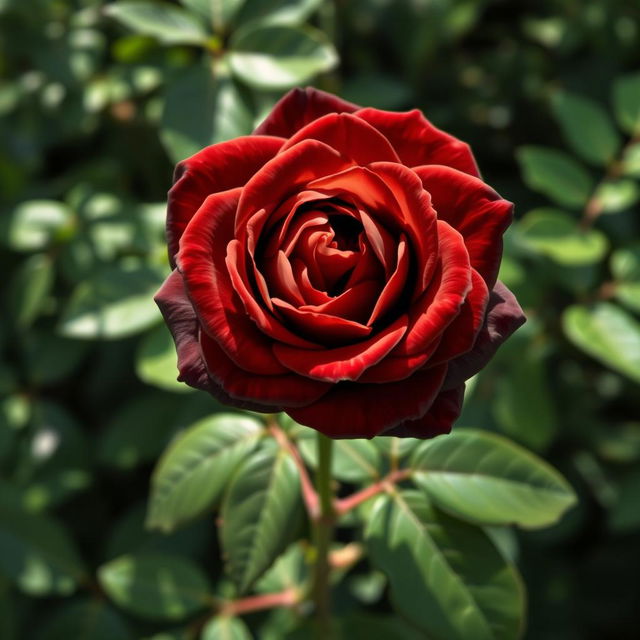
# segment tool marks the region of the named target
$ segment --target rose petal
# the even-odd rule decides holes
[[[254,173],[278,152],[285,140],[269,136],[245,136],[210,146],[178,164],[174,173],[174,184],[168,194],[167,235],[170,262],[173,268],[179,241],[186,226],[208,195],[244,185]]]
[[[384,433],[380,434],[384,436],[409,437],[424,439],[433,437],[450,432],[454,422],[460,415],[463,404],[465,385],[463,384],[452,389],[440,393],[427,413],[421,419],[406,421]]]
[[[389,142],[378,130],[361,119],[346,113],[331,113],[313,121],[295,133],[281,148],[282,152],[306,139],[315,139],[327,144],[358,164],[363,165],[378,161],[400,162],[400,159]]]
[[[185,290],[182,275],[175,269],[168,277],[154,298],[170,330],[176,345],[179,375],[178,380],[183,381],[194,388],[210,391],[211,385],[198,340],[199,327],[196,314]]]
[[[286,320],[288,325],[294,327],[297,335],[306,336],[311,342],[312,348],[318,343],[332,345],[363,339],[371,334],[371,328],[358,322],[344,318],[296,308],[285,301],[277,298],[272,298],[274,306],[282,317]]]
[[[371,124],[389,140],[400,157],[402,163],[409,167],[432,164],[449,166],[476,177],[480,176],[478,168],[469,146],[465,143],[439,129],[429,122],[418,109],[402,113],[384,111],[372,108],[365,108],[357,111],[355,115]]]
[[[330,113],[354,112],[360,107],[343,100],[331,94],[309,87],[305,89],[297,88],[290,91],[278,101],[266,119],[259,125],[254,134],[281,136],[288,138],[307,124],[320,117]]]
[[[433,205],[440,220],[444,220],[462,234],[470,256],[471,264],[482,276],[490,289],[495,283],[502,254],[502,235],[511,222],[513,215],[513,204],[500,197],[497,193],[482,181],[451,168],[442,166],[423,166],[414,169],[415,173],[420,177],[426,190],[430,192]]]
[[[481,370],[489,361],[503,342],[527,320],[515,297],[502,282],[498,281],[490,295],[489,303],[485,321],[472,350],[449,362],[449,370],[444,385],[444,389],[450,389],[458,386]]]
[[[235,229],[237,238],[242,240],[246,232],[248,222],[254,214],[266,208],[269,203],[278,204],[291,195],[306,188],[308,183],[321,176],[331,175],[344,170],[353,163],[324,143],[314,140],[306,140],[269,160],[245,185],[239,202]],[[260,238],[261,228],[256,226],[252,231]]]
[[[181,239],[177,261],[185,283],[185,287],[196,311],[203,331],[216,338],[228,356],[238,365],[257,374],[272,375],[286,371],[275,358],[271,350],[271,342],[260,332],[248,316],[232,285],[225,261],[225,247],[232,237],[235,210],[241,189],[234,189],[229,191],[209,196],[192,220]]]
[[[305,405],[318,399],[330,388],[329,384],[296,375],[289,373],[269,376],[260,374],[256,375],[238,367],[224,352],[216,341],[205,333],[201,333],[200,338],[203,355],[210,375],[215,382],[219,384],[234,401],[255,402],[268,406],[277,407],[293,407]]]
[[[471,285],[471,271],[468,254],[461,235],[445,222],[437,221],[439,243],[439,260],[435,274],[430,286],[419,299],[414,302],[410,310],[410,326],[404,339],[395,350],[394,355],[415,355],[429,348],[451,323],[460,311]]]
[[[472,286],[458,315],[445,331],[443,335],[437,350],[430,359],[429,366],[448,361],[470,350],[473,346],[484,322],[489,296],[489,292],[484,281],[475,269],[471,269]]]
[[[401,316],[392,325],[363,342],[320,351],[308,351],[293,348],[283,345],[274,345],[274,353],[283,365],[301,375],[320,380],[332,382],[338,382],[346,380],[357,380],[367,368],[376,364],[389,353],[401,338],[406,329],[407,321],[406,316]]]
[[[319,400],[307,406],[285,410],[298,423],[314,428],[332,438],[371,438],[408,420],[423,417],[432,405],[440,390],[447,370],[446,364],[432,369],[417,372],[405,380],[381,386],[376,384],[363,384],[356,382],[348,382],[337,384]]]

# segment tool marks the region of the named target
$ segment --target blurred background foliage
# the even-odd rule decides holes
[[[161,610],[141,597],[137,611],[128,610],[122,587],[131,571],[162,571],[205,593],[220,572],[214,520],[206,518],[168,536],[143,529],[150,470],[175,433],[222,409],[213,400],[176,383],[174,349],[151,297],[168,272],[164,238],[165,198],[174,163],[206,145],[250,132],[285,90],[308,82],[364,105],[396,110],[420,107],[435,124],[471,143],[486,180],[516,205],[517,221],[507,234],[501,276],[523,303],[530,321],[470,385],[461,425],[501,432],[546,457],[566,475],[581,498],[580,505],[552,529],[504,539],[529,588],[529,638],[549,640],[633,639],[640,623],[640,393],[640,4],[635,0],[335,0],[200,0],[129,2],[90,0],[0,0],[0,155],[2,306],[0,331],[0,639],[193,638],[193,600],[174,598]],[[358,572],[339,598],[345,611],[355,601],[375,611],[388,611],[381,574]],[[260,638],[279,638],[277,615],[255,619]],[[245,629],[221,622],[202,637],[244,638]],[[354,625],[352,637],[375,637],[365,621]],[[123,554],[145,554],[135,568]]]

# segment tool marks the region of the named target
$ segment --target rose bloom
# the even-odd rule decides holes
[[[362,108],[316,89],[295,90],[284,96],[253,134],[210,146],[177,165],[174,185],[169,193],[167,231],[172,272],[155,298],[177,344],[179,379],[237,407],[270,413],[284,411],[297,421],[334,438],[372,437],[380,434],[425,438],[448,432],[461,410],[465,381],[483,367],[503,341],[524,322],[523,313],[511,292],[496,279],[502,252],[502,235],[512,219],[512,206],[482,181],[468,145],[433,126],[418,110],[402,113]]]

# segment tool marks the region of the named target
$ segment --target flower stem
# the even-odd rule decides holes
[[[320,504],[320,512],[314,523],[314,533],[316,554],[313,593],[316,608],[317,628],[317,638],[324,640],[329,640],[331,636],[331,602],[329,578],[330,574],[329,552],[333,533],[335,515],[334,512],[331,479],[332,440],[319,432],[317,437],[318,461],[316,480],[316,489]]]

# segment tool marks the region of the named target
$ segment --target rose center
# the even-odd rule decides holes
[[[329,216],[328,222],[334,233],[333,241],[329,245],[343,251],[359,251],[360,243],[359,244],[360,235],[363,230],[362,224],[358,220],[351,216],[342,214],[334,214]]]

